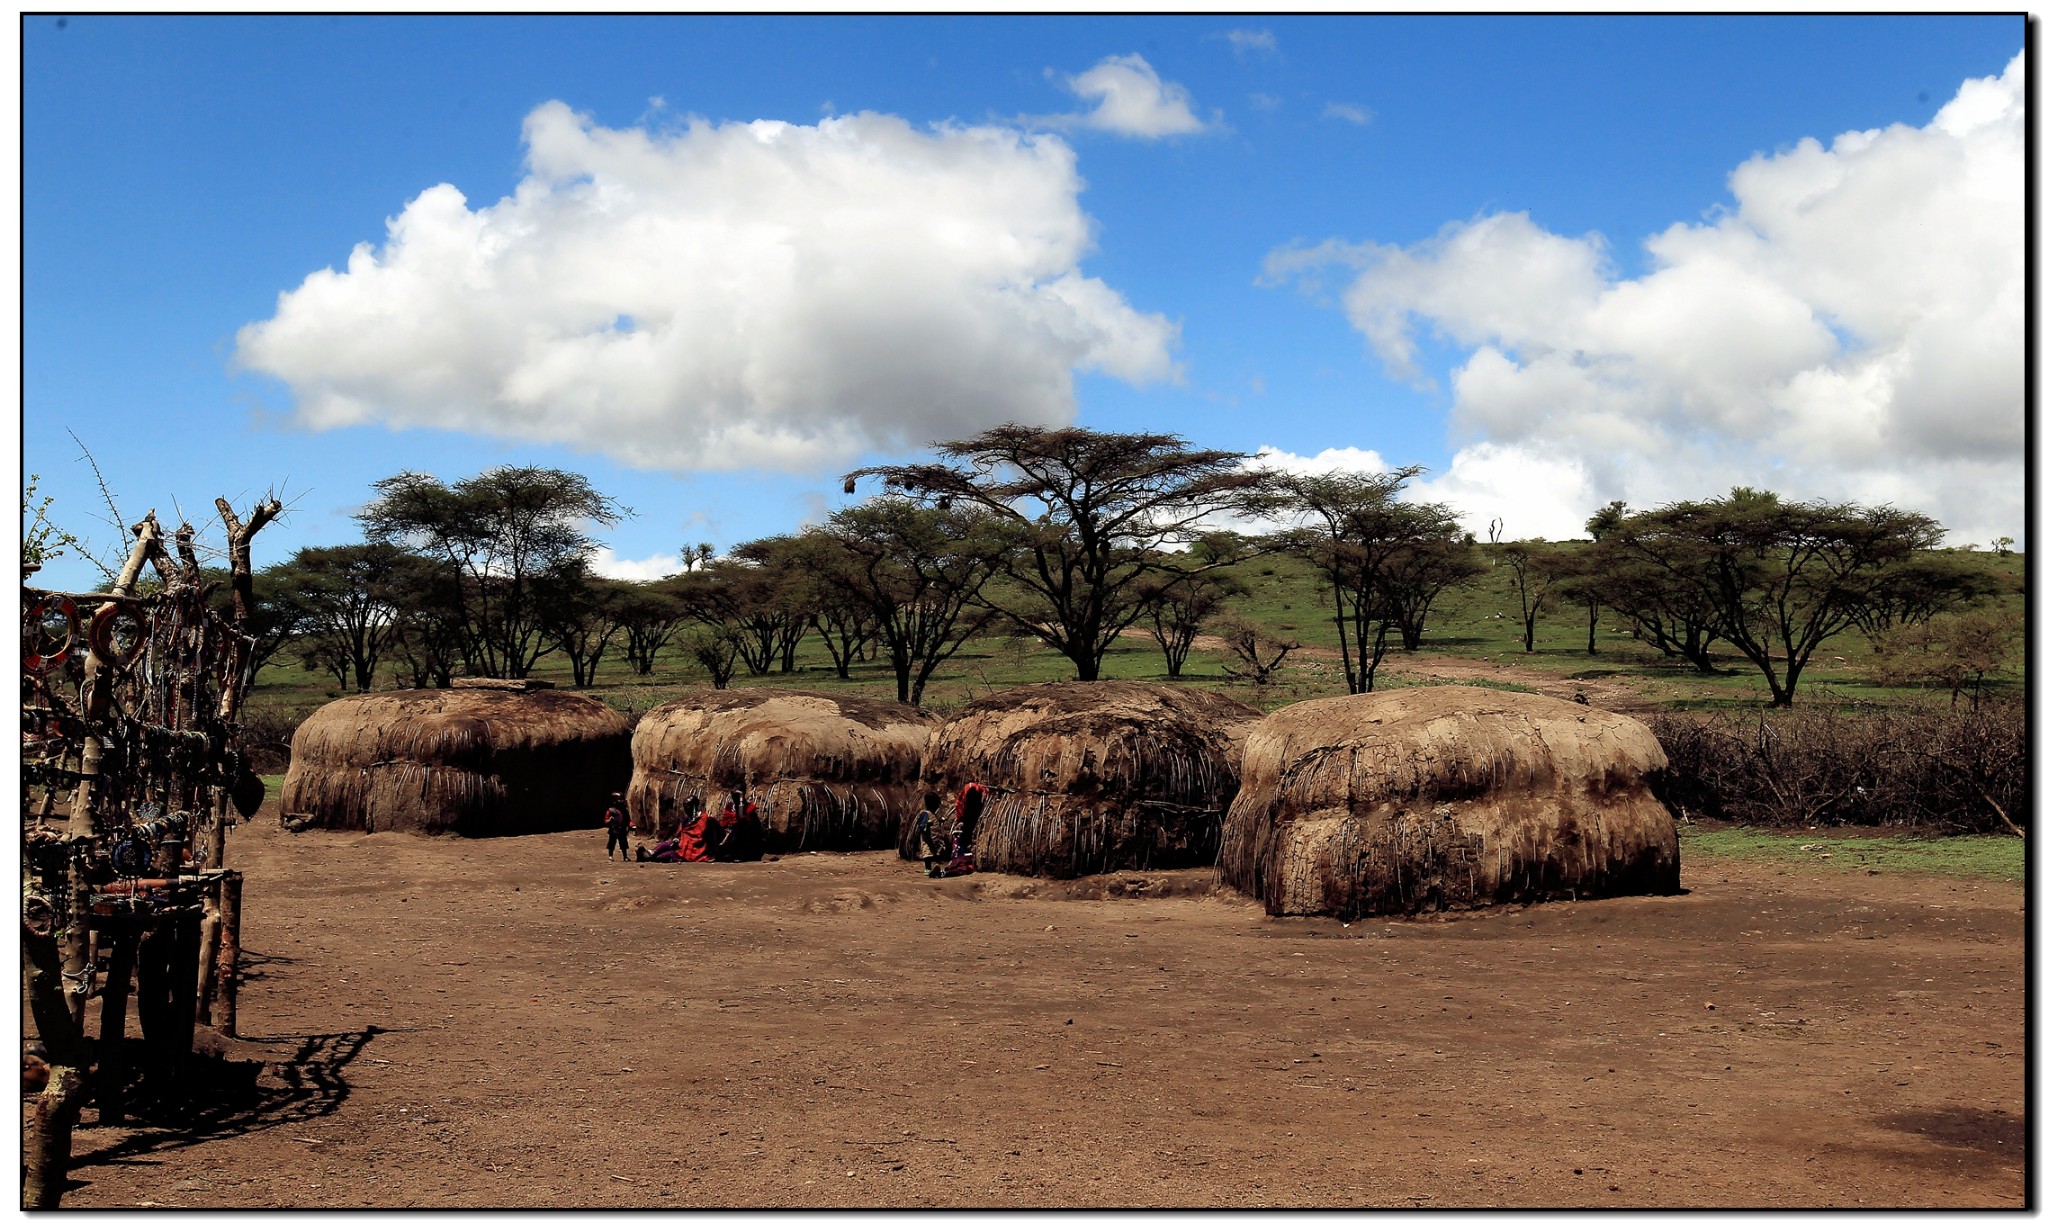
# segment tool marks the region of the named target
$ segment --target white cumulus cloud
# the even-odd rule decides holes
[[[1359,126],[1364,126],[1370,123],[1374,114],[1369,108],[1349,103],[1331,101],[1326,103],[1322,113],[1324,118],[1333,118]]]
[[[643,468],[820,470],[873,448],[906,449],[1010,420],[1061,425],[1074,417],[1073,372],[1095,369],[1135,383],[1174,378],[1175,323],[1138,310],[1078,266],[1091,241],[1072,149],[1057,136],[991,126],[915,128],[898,117],[865,112],[803,124],[690,122],[677,130],[607,129],[553,101],[525,119],[526,175],[509,197],[476,209],[450,184],[427,188],[389,221],[383,245],[358,244],[342,270],[322,269],[280,296],[275,314],[239,332],[236,361],[287,384],[300,422],[315,429],[365,424],[446,428],[521,440],[565,443]]]
[[[1633,278],[1616,273],[1601,235],[1559,236],[1518,212],[1447,224],[1432,238],[1407,246],[1335,242],[1270,255],[1268,280],[1334,269],[1350,279],[1341,296],[1349,318],[1390,373],[1419,382],[1417,335],[1424,329],[1467,353],[1450,377],[1454,424],[1471,442],[1431,489],[1500,508],[1511,535],[1558,533],[1613,497],[1644,506],[1756,484],[1796,496],[1894,503],[1934,514],[1960,543],[2023,529],[2024,60],[2016,56],[2000,76],[1968,81],[1929,124],[1851,132],[1752,157],[1729,175],[1731,203],[1698,222],[1678,222],[1647,240],[1648,268]]]
[[[1254,55],[1264,58],[1275,57],[1279,54],[1276,37],[1270,29],[1239,29],[1228,30],[1222,37],[1228,41],[1233,51],[1240,59]]]
[[[680,555],[660,554],[637,560],[620,557],[610,547],[599,547],[590,558],[591,569],[601,577],[640,582],[650,581],[681,572],[684,566]]]
[[[1178,84],[1164,81],[1141,55],[1110,55],[1083,73],[1067,78],[1066,84],[1078,97],[1096,102],[1093,110],[1071,119],[1078,125],[1134,137],[1157,138],[1205,131],[1205,124],[1194,112],[1188,91]]]

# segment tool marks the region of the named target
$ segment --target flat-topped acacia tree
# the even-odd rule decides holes
[[[936,444],[942,462],[862,468],[845,477],[848,492],[865,476],[881,476],[886,488],[942,509],[957,503],[975,504],[997,518],[1011,537],[1001,563],[1002,582],[985,599],[1004,618],[1056,650],[1076,666],[1078,680],[1096,680],[1109,645],[1146,610],[1141,580],[1156,574],[1169,584],[1226,562],[1180,566],[1169,563],[1166,551],[1193,541],[1200,523],[1267,475],[1242,467],[1247,456],[1236,452],[1194,449],[1175,434],[1104,432],[1075,427],[1049,429],[1011,423],[962,440]]]

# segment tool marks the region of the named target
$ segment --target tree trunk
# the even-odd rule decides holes
[[[24,1144],[23,1206],[26,1210],[56,1207],[65,1188],[73,1131],[85,1095],[87,1054],[82,1033],[69,1008],[59,949],[55,936],[35,933],[23,927],[21,951],[27,963],[28,1000],[37,1031],[44,1044],[50,1076],[31,1109]]]

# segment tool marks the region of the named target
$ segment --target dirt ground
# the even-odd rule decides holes
[[[607,864],[601,830],[475,842],[401,834],[283,833],[269,812],[234,834],[233,860],[248,873],[240,1043],[206,1069],[204,1108],[135,1128],[82,1126],[68,1207],[1115,1207],[2016,1207],[2025,1204],[2024,894],[2017,884],[1688,862],[1685,895],[1546,905],[1427,920],[1274,920],[1197,871],[1118,875],[1066,885],[994,875],[932,882],[891,854],[807,855],[748,865]]]

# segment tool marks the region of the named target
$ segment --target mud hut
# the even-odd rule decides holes
[[[282,813],[311,827],[481,836],[596,828],[610,793],[622,788],[629,775],[629,728],[624,716],[589,697],[553,691],[458,687],[370,693],[331,701],[304,720],[295,735],[281,798]]]
[[[1306,701],[1269,714],[1246,738],[1241,787],[1225,821],[1219,862],[1222,881],[1263,901],[1269,914],[1350,917],[1564,898],[1673,893],[1679,886],[1679,851],[1674,822],[1645,780],[1666,766],[1664,753],[1647,727],[1625,716],[1543,696],[1461,687],[1430,687]]]
[[[1125,680],[1024,685],[968,704],[935,734],[923,762],[927,784],[951,794],[968,781],[981,781],[991,791],[974,845],[980,869],[1065,878],[1124,869],[1160,869],[1211,864],[1215,859],[1221,818],[1237,788],[1237,759],[1247,729],[1261,716],[1257,710],[1209,691]],[[898,852],[914,857],[912,846],[901,844]]]
[[[902,819],[918,810],[920,759],[936,717],[896,701],[765,688],[701,690],[653,709],[642,717],[632,738],[632,779],[626,798],[636,831],[664,837],[676,827],[684,802],[694,795],[714,810],[732,790],[743,789],[759,809],[769,851],[882,849],[896,843]]]

